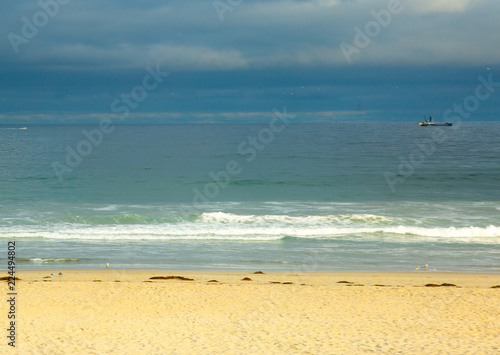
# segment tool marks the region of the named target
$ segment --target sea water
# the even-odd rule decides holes
[[[231,124],[135,126],[117,126],[111,131],[96,133],[101,128],[92,126],[37,126],[0,128],[0,238],[4,243],[3,264],[7,262],[7,241],[16,241],[17,269],[105,268],[107,262],[112,268],[129,269],[259,270],[306,271],[409,271],[428,263],[428,271],[500,272],[500,123],[464,123],[449,127],[420,127],[413,123],[361,123],[335,122],[320,124]]]

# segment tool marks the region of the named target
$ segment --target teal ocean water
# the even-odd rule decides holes
[[[111,133],[92,126],[52,126],[0,127],[0,237],[7,251],[7,242],[16,240],[18,269],[103,268],[107,262],[114,268],[135,269],[208,269],[312,271],[360,270],[410,271],[427,263],[431,271],[500,272],[500,123],[464,123],[449,127],[419,127],[414,123],[338,123],[324,124],[294,124],[275,126],[264,124],[166,125],[158,126],[116,126]]]

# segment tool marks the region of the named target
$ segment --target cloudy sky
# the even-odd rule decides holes
[[[18,0],[3,2],[0,17],[0,123],[95,123],[105,117],[120,118],[123,123],[262,121],[276,109],[285,107],[303,121],[366,120],[416,121],[426,113],[440,118],[445,111],[463,103],[469,96],[470,121],[498,120],[500,116],[500,87],[493,86],[491,95],[475,104],[473,98],[481,77],[488,81],[500,81],[500,1],[496,0],[224,0],[145,0],[141,1],[121,0]],[[161,72],[156,82],[152,70]]]

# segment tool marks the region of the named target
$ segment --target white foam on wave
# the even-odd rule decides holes
[[[174,224],[170,223],[149,225],[95,225],[73,224],[55,225],[48,229],[41,230],[39,226],[25,226],[22,230],[18,228],[3,228],[0,232],[4,237],[27,238],[70,239],[136,240],[146,239],[175,240],[240,240],[255,241],[278,240],[288,237],[292,237],[304,239],[374,239],[395,238],[400,241],[415,242],[426,240],[469,242],[476,242],[494,244],[500,244],[500,227],[492,225],[485,227],[435,227],[431,228],[399,225],[379,225],[363,226],[359,224],[350,225],[328,221],[310,223],[314,218],[305,217],[300,223],[292,223],[284,217],[284,221],[278,221],[259,216],[263,218],[257,222],[249,216],[227,222],[226,216],[222,221],[218,219],[216,223],[209,220],[201,220],[197,222]]]
[[[498,226],[490,225],[486,227],[476,227],[472,226],[468,227],[457,227],[435,228],[411,227],[401,226],[384,229],[384,232],[399,234],[408,234],[441,238],[491,238],[500,237],[500,227]]]
[[[76,258],[31,258],[30,257],[29,262],[38,263],[52,263],[71,262],[76,262],[80,260]]]
[[[371,223],[375,224],[384,223],[393,223],[397,221],[396,219],[388,217],[369,214],[347,214],[316,216],[299,216],[277,215],[238,215],[229,213],[217,212],[210,213],[203,213],[200,217],[202,221],[223,224],[231,223],[236,224],[244,223],[249,224],[262,224],[277,223],[310,226],[337,223],[345,224],[362,223]]]
[[[195,217],[191,216],[187,218],[172,214],[167,222],[164,218],[149,218],[145,215],[134,215],[120,214],[116,216],[104,216],[96,222],[96,218],[78,218],[68,221],[46,221],[42,224],[5,225],[0,227],[0,234],[4,237],[57,239],[122,240],[160,239],[169,240],[246,240],[251,241],[278,240],[288,237],[307,239],[347,239],[352,238],[372,239],[395,238],[406,241],[415,241],[430,240],[472,242],[500,244],[500,227],[493,225],[485,227],[472,226],[462,227],[431,225],[426,226],[416,219],[389,217],[383,215],[369,214],[290,215],[248,215],[219,212],[204,212]],[[121,206],[109,205],[98,208],[104,211],[111,211]]]
[[[95,208],[92,208],[92,210],[97,211],[115,211],[117,210],[119,206],[117,205],[109,205],[107,206]]]

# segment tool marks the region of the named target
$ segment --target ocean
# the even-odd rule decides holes
[[[417,266],[429,265],[426,272],[500,272],[500,122],[461,123],[450,127],[418,127],[416,123],[340,122],[308,124],[275,120],[260,124],[127,125],[119,126],[0,126],[0,238],[5,249],[0,262],[7,266],[7,243],[16,241],[16,269],[103,269],[108,262],[113,269],[313,271],[414,271]]]

